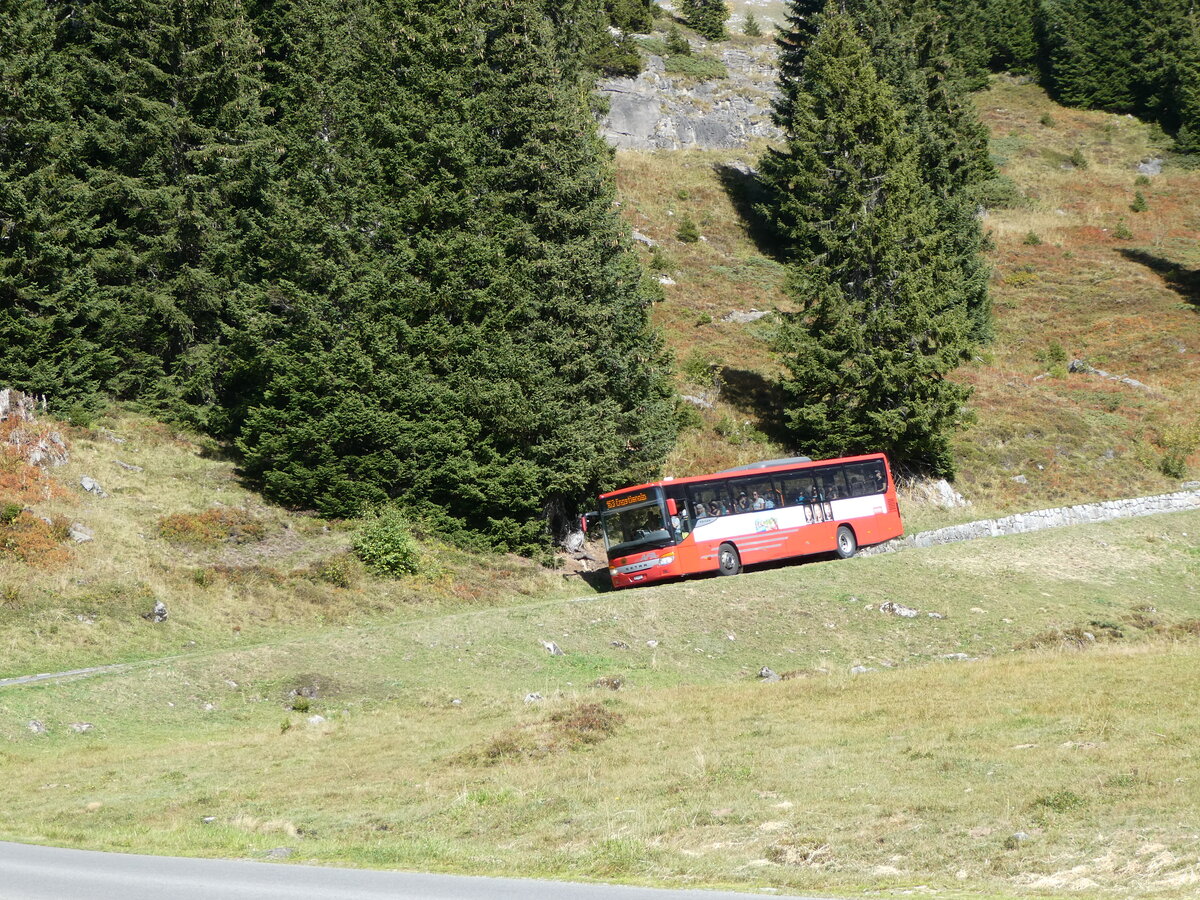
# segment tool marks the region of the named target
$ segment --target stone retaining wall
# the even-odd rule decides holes
[[[1047,529],[1194,509],[1200,509],[1200,490],[1188,490],[1155,496],[1117,500],[1040,510],[993,519],[971,522],[906,536],[861,550],[862,555],[885,553],[912,547],[925,547],[980,538],[1019,534]]]

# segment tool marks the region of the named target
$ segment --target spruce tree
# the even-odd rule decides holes
[[[308,180],[288,202],[298,208],[311,196],[318,215],[312,224],[298,217],[291,245],[303,282],[286,281],[282,268],[251,319],[244,377],[263,384],[238,439],[248,470],[280,501],[342,516],[393,498],[455,532],[526,550],[545,526],[558,527],[595,491],[653,475],[674,435],[673,410],[660,344],[647,325],[647,299],[625,227],[615,213],[610,154],[598,136],[566,46],[533,0],[501,5],[471,0],[452,10],[395,2],[326,6],[333,21],[321,34],[346,35],[347,45],[318,46],[293,21],[287,28],[303,42],[277,88],[299,99],[306,112],[281,125]]]
[[[820,15],[827,0],[790,0],[785,15],[785,24],[779,28],[777,37],[780,96],[776,100],[773,108],[775,125],[786,128],[794,114],[793,91],[798,89],[802,82],[803,65],[810,46],[818,31]]]
[[[262,117],[259,48],[246,24],[240,0],[196,4],[182,0],[128,0],[122,3],[51,7],[52,21],[40,3],[9,3],[5,18],[13,40],[2,64],[7,72],[25,70],[31,79],[0,102],[0,199],[8,224],[0,258],[0,380],[49,395],[59,402],[93,401],[100,393],[138,399],[152,408],[206,425],[220,388],[222,352],[230,298],[243,276],[237,263],[258,240],[275,148]]]
[[[1040,13],[1038,0],[987,0],[983,10],[984,30],[988,52],[988,63],[993,69],[1021,73],[1036,71],[1039,57],[1038,22]]]
[[[1050,86],[1057,100],[1067,105],[1121,112],[1131,112],[1137,108],[1137,47],[1142,22],[1135,0],[1046,0],[1044,5],[1050,66]]]
[[[710,40],[723,40],[727,38],[726,23],[731,15],[726,0],[682,0],[681,9],[685,23],[698,33]]]
[[[787,426],[797,447],[815,457],[884,449],[900,463],[948,474],[953,470],[948,437],[960,419],[966,389],[945,379],[970,347],[960,273],[936,196],[918,173],[918,148],[892,89],[878,77],[866,46],[856,35],[851,19],[830,7],[822,16],[820,29],[807,55],[784,151],[770,154],[762,168],[775,202],[766,210],[786,237],[792,256],[789,291],[802,309],[783,329]]]

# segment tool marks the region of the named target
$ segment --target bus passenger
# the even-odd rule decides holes
[[[752,508],[756,511],[760,511],[767,508],[766,501],[761,497],[757,491],[752,491]]]
[[[699,501],[695,503],[695,513],[697,519],[703,518],[709,515],[703,502]]]

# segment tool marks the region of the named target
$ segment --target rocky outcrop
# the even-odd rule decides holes
[[[700,82],[666,73],[664,58],[651,54],[642,73],[636,78],[603,79],[597,86],[598,93],[608,100],[608,111],[601,121],[601,131],[610,144],[620,149],[658,150],[663,149],[729,149],[741,147],[756,138],[778,139],[782,133],[770,122],[772,100],[777,96],[774,48],[764,47],[760,50],[724,49],[720,55],[729,76]]]
[[[65,465],[69,459],[69,450],[60,432],[37,423],[37,414],[46,410],[46,398],[39,398],[8,388],[0,389],[0,444],[11,448],[19,459],[31,466],[44,468]]]

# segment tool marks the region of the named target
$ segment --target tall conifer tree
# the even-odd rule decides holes
[[[25,3],[5,3],[14,40],[3,64],[6,69],[29,69],[30,81],[0,102],[0,203],[10,206],[0,217],[9,220],[0,265],[0,380],[52,395],[57,401],[84,400],[98,392],[142,399],[147,404],[203,423],[220,386],[219,348],[224,339],[229,297],[243,276],[236,264],[259,239],[273,150],[262,116],[259,49],[246,23],[240,0],[217,0],[204,4],[178,0],[124,0],[59,7]]]
[[[723,40],[727,37],[726,24],[730,15],[729,8],[725,0],[682,0],[681,9],[684,19],[691,28],[710,40]]]
[[[829,8],[805,61],[793,119],[788,123],[787,148],[764,159],[763,170],[776,202],[769,210],[794,254],[789,289],[803,309],[784,329],[788,426],[798,447],[817,456],[884,449],[902,463],[948,474],[953,469],[948,436],[959,420],[966,391],[944,377],[957,366],[969,344],[960,273],[933,191],[918,175],[918,150],[892,89],[878,78],[867,50],[848,17]]]
[[[1138,38],[1141,31],[1141,18],[1136,0],[1045,0],[1044,6],[1050,63],[1051,87],[1057,99],[1068,105],[1130,113],[1137,108],[1137,60]]]
[[[279,278],[278,297],[265,296],[246,369],[264,382],[261,401],[248,410],[240,441],[248,467],[280,501],[344,515],[393,497],[465,532],[514,548],[528,547],[543,524],[560,525],[569,510],[597,489],[652,475],[674,436],[672,405],[659,343],[650,331],[638,266],[615,210],[609,153],[596,133],[576,66],[542,13],[541,0],[418,9],[397,0],[386,4],[358,2],[325,7],[332,29],[363,48],[301,46],[280,81],[308,112],[282,125],[310,185],[291,204],[313,196],[320,221],[295,233],[293,244],[309,287]],[[326,245],[334,249],[335,266],[322,268]]]

